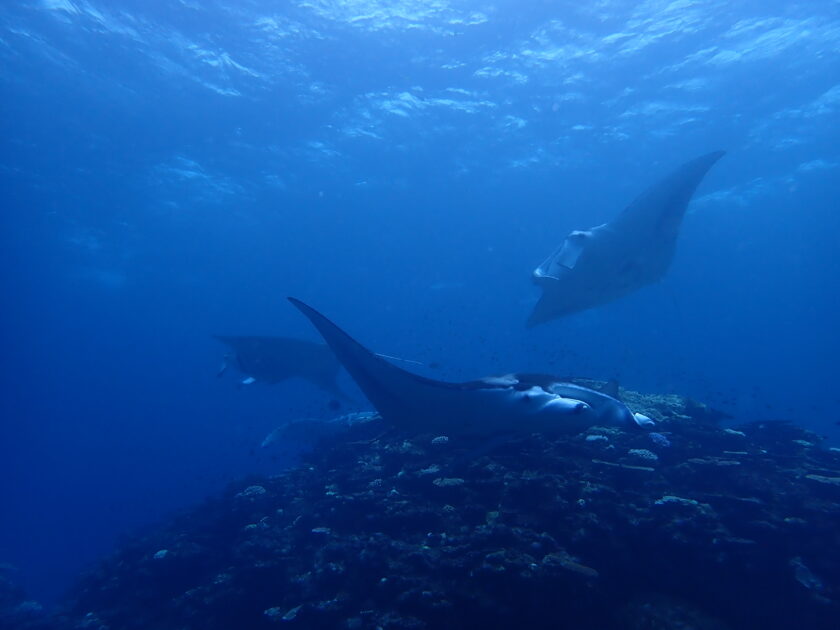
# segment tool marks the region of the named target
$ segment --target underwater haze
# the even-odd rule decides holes
[[[631,389],[691,396],[742,421],[786,419],[838,442],[837,356],[840,352],[840,6],[836,1],[602,0],[587,2],[444,0],[158,1],[24,0],[0,6],[0,127],[2,346],[0,389],[0,561],[19,568],[19,581],[39,600],[54,602],[80,573],[130,535],[252,473],[273,473],[285,464],[260,450],[261,440],[283,421],[336,415],[331,398],[306,381],[241,386],[238,377],[216,377],[226,349],[212,335],[279,335],[319,341],[317,334],[284,298],[296,296],[328,315],[368,348],[425,364],[424,375],[451,381],[521,371],[615,379]],[[646,188],[686,161],[718,149],[727,151],[699,186],[682,226],[673,263],[663,280],[619,300],[529,329],[525,324],[539,294],[530,274],[570,231],[606,223]],[[344,376],[341,385],[361,402],[363,395]],[[342,402],[351,411],[371,408]]]

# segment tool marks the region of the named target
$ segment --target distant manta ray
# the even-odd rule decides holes
[[[609,424],[632,428],[654,424],[646,415],[634,414],[620,401],[608,394],[543,375],[513,374],[463,383],[453,383],[434,380],[405,371],[367,349],[317,311],[295,298],[288,299],[312,322],[342,364],[386,422],[398,428],[416,433],[481,434],[516,431],[577,432],[595,424]]]
[[[707,171],[725,154],[717,150],[688,162],[646,190],[611,222],[583,231],[572,231],[560,247],[533,272],[534,281],[544,290],[528,321],[529,327],[618,299],[660,279],[667,271],[673,258],[679,229],[688,204]]]
[[[241,382],[248,384],[258,381],[270,384],[276,384],[291,378],[300,378],[305,379],[336,398],[348,401],[352,400],[338,387],[337,380],[340,364],[330,349],[324,344],[291,338],[275,336],[214,336],[230,348],[241,372],[248,377]],[[220,376],[225,372],[226,363],[219,372]]]

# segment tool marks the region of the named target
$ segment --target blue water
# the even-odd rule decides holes
[[[259,452],[260,440],[285,419],[330,414],[325,395],[306,383],[240,388],[234,378],[215,378],[223,350],[211,334],[272,334],[318,338],[284,296],[304,298],[375,350],[441,366],[428,374],[452,380],[522,370],[618,379],[627,387],[695,396],[743,420],[786,418],[838,440],[836,375],[840,226],[840,13],[837,2],[674,0],[580,2],[349,0],[192,2],[24,0],[0,6],[0,139],[2,342],[0,390],[0,561],[19,566],[21,581],[36,597],[50,602],[121,538],[218,490],[230,479],[280,466]],[[608,221],[642,189],[688,159],[719,148],[729,151],[704,180],[686,217],[673,266],[662,282],[608,305],[529,330],[523,325],[538,294],[528,275],[570,232]]]

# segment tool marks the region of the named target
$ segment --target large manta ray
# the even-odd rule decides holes
[[[560,247],[533,272],[534,280],[544,291],[527,322],[531,326],[612,301],[658,280],[665,274],[673,258],[679,229],[688,204],[701,180],[724,152],[716,151],[688,162],[646,190],[611,222],[583,231],[572,231]]]
[[[295,298],[288,299],[312,322],[342,364],[386,422],[398,428],[415,433],[439,432],[450,435],[465,434],[483,434],[514,431],[576,432],[594,424],[609,424],[632,428],[653,424],[650,419],[640,414],[634,414],[619,400],[608,394],[543,375],[509,375],[462,383],[443,382],[420,376],[399,368],[367,349],[317,311]]]
[[[248,377],[242,381],[246,384],[258,381],[270,384],[276,384],[291,378],[301,378],[307,380],[326,392],[339,399],[349,400],[348,396],[338,387],[337,378],[340,366],[334,355],[326,345],[292,338],[273,336],[214,336],[230,348],[241,372]],[[226,363],[220,371],[219,376],[226,370]]]

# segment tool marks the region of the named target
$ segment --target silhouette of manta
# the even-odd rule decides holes
[[[363,346],[314,309],[294,298],[288,299],[312,322],[339,360],[385,421],[398,428],[417,433],[438,432],[449,434],[486,434],[515,431],[571,432],[580,431],[594,424],[613,424],[630,430],[652,425],[653,421],[643,415],[632,413],[623,402],[612,395],[549,376],[534,374],[511,374],[462,383],[445,382],[424,377],[399,368]]]
[[[325,344],[291,338],[275,336],[224,336],[218,335],[214,337],[229,347],[241,372],[247,376],[242,383],[247,384],[257,381],[269,384],[276,384],[291,378],[301,378],[307,380],[334,397],[347,401],[352,400],[338,387],[337,376],[341,366],[329,348]],[[225,362],[218,375],[222,375],[228,366]]]
[[[610,222],[587,230],[571,232],[560,247],[533,272],[534,279],[543,292],[528,321],[529,327],[618,299],[660,279],[668,270],[674,255],[677,237],[687,207],[696,189],[710,168],[725,154],[717,150],[688,162],[646,190],[622,212]]]

